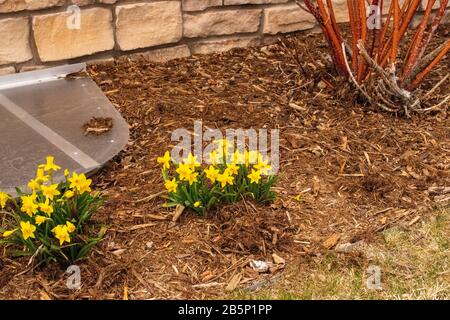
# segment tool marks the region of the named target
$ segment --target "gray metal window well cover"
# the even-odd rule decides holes
[[[62,167],[78,173],[90,173],[98,169],[121,151],[127,143],[129,138],[128,124],[90,77],[71,77],[72,74],[85,71],[86,64],[74,64],[47,69],[0,77],[0,190],[15,196],[15,187],[26,188],[28,181],[35,177],[38,164],[44,163],[47,155],[55,156],[55,162]],[[93,118],[112,118],[112,127],[109,131],[99,135],[86,135],[83,126]],[[58,181],[63,179],[62,169],[54,178]]]

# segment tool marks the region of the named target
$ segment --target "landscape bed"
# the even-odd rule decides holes
[[[284,264],[279,262],[270,274],[259,274],[248,265],[251,260],[271,261],[282,259],[288,265],[305,261],[324,254],[338,243],[370,242],[381,231],[399,224],[411,225],[444,204],[429,191],[431,187],[450,186],[450,122],[446,110],[409,119],[373,110],[356,102],[355,92],[334,76],[327,55],[326,44],[321,35],[292,35],[262,47],[180,59],[156,65],[143,58],[126,58],[90,66],[89,73],[129,123],[131,139],[126,149],[94,176],[94,189],[103,191],[108,199],[106,207],[92,218],[109,227],[104,240],[81,265],[83,287],[75,291],[67,290],[64,268],[56,264],[35,268],[27,265],[28,259],[0,258],[0,298],[5,299],[148,299],[152,298],[199,299],[224,297],[235,287],[255,290],[283,271]],[[280,173],[275,189],[279,197],[273,204],[260,205],[246,201],[220,207],[204,218],[186,210],[177,222],[172,222],[173,210],[162,207],[165,201],[159,194],[164,188],[160,169],[155,160],[175,143],[170,141],[171,132],[179,127],[193,130],[194,120],[202,120],[205,128],[264,128],[280,130]],[[450,61],[448,55],[429,76],[422,87],[426,91],[447,74]],[[447,94],[450,83],[448,78],[427,103],[433,105]],[[433,41],[448,39],[450,29],[445,25]],[[309,272],[306,264],[299,273]]]

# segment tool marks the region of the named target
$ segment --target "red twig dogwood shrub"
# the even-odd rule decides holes
[[[338,73],[353,82],[369,103],[391,112],[403,112],[408,116],[410,111],[424,112],[438,109],[446,104],[450,99],[450,95],[438,104],[432,107],[425,108],[421,106],[420,99],[424,97],[418,89],[424,79],[446,54],[450,49],[450,39],[446,41],[433,50],[428,50],[430,42],[444,16],[449,0],[429,0],[419,23],[406,46],[406,55],[400,59],[399,54],[401,45],[407,41],[406,34],[414,17],[418,11],[421,0],[391,0],[386,16],[382,19],[384,0],[347,0],[350,28],[349,39],[345,39],[342,31],[336,21],[332,0],[304,0],[296,3],[312,14],[319,24],[331,50],[331,57]],[[448,75],[426,94],[428,96],[447,79]],[[439,8],[433,11],[433,6],[439,1]]]

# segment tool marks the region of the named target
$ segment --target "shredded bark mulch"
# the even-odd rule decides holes
[[[84,134],[87,135],[93,135],[97,136],[102,135],[110,131],[113,127],[113,119],[109,117],[107,118],[97,117],[93,117],[83,125]]]
[[[129,123],[132,138],[126,149],[94,177],[96,189],[104,191],[109,200],[105,208],[97,214],[96,221],[110,226],[105,239],[80,266],[82,271],[82,288],[73,292],[65,287],[64,268],[54,265],[25,271],[27,261],[4,258],[0,265],[0,298],[72,299],[77,298],[105,299],[190,298],[198,299],[220,297],[237,285],[242,288],[252,288],[265,277],[252,269],[248,262],[253,259],[273,262],[277,267],[271,270],[275,274],[283,271],[280,257],[288,264],[295,259],[319,255],[339,243],[369,240],[378,232],[395,224],[411,224],[438,206],[428,189],[450,185],[450,130],[447,110],[408,119],[381,112],[360,104],[353,89],[334,76],[322,35],[295,35],[259,48],[234,50],[226,53],[198,56],[157,64],[141,59],[122,58],[113,63],[92,66],[88,71]],[[173,210],[162,207],[165,201],[161,196],[152,196],[163,190],[163,181],[155,158],[174,145],[170,140],[171,132],[179,127],[193,130],[193,121],[202,119],[204,125],[213,128],[274,128],[280,130],[281,167],[276,188],[280,198],[274,203],[266,206],[246,201],[218,208],[204,219],[187,210],[176,223],[172,222]],[[425,91],[447,74],[450,60],[447,56],[422,86]],[[427,103],[431,105],[446,95],[450,84],[448,79]],[[447,39],[445,28],[435,42]]]

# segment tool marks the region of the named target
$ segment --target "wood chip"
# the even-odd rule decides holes
[[[323,247],[327,249],[331,249],[332,248],[336,245],[339,240],[341,236],[338,234],[333,234],[333,235],[327,238],[323,243]]]
[[[185,208],[185,207],[181,205],[177,205],[172,219],[172,222],[177,222],[183,212]]]
[[[229,282],[225,290],[230,292],[231,291],[235,290],[239,284],[242,278],[242,274],[240,273],[238,273],[233,276]]]

